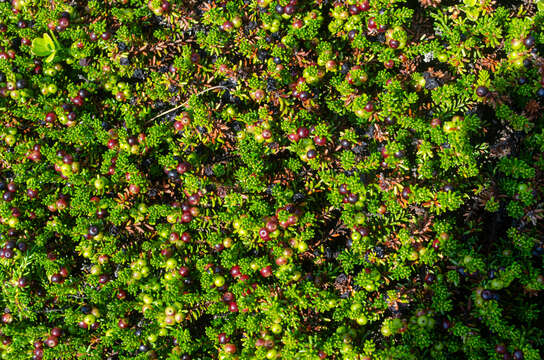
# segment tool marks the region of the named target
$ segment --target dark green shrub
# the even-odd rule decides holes
[[[238,0],[213,2],[150,0],[66,1],[0,0],[0,205],[1,355],[3,359],[445,359],[541,359],[544,351],[543,306],[543,152],[544,46],[542,1],[342,0]]]

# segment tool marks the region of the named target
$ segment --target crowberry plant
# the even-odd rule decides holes
[[[543,268],[544,72],[544,1],[336,0],[142,0],[74,1],[0,0],[0,358],[5,359],[302,359],[404,359],[540,359],[544,356]]]

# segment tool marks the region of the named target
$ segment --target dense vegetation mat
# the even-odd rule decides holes
[[[544,354],[543,248],[544,90],[544,1],[438,0],[234,0],[230,1],[164,0],[0,0],[0,353],[2,359],[307,359],[425,359],[540,360]]]

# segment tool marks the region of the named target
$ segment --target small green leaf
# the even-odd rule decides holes
[[[32,45],[32,52],[34,55],[41,56],[45,56],[49,54],[50,50],[48,49],[44,39],[40,38],[37,38],[33,40]]]
[[[53,50],[55,49],[55,45],[51,37],[46,33],[44,33],[43,38],[46,43],[47,47]]]
[[[55,57],[56,53],[56,51],[53,51],[47,58],[45,61],[47,62],[45,63],[48,63],[52,62]]]
[[[34,55],[41,56],[50,56],[50,54],[55,52],[56,51],[54,42],[48,34],[44,34],[43,38],[35,38],[32,43],[32,52]]]
[[[477,21],[478,17],[479,19],[479,15],[480,9],[478,8],[471,8],[465,10],[467,17],[468,18],[473,21]]]

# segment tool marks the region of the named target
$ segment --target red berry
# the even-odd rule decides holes
[[[73,98],[72,99],[72,103],[77,106],[82,106],[84,101],[83,97],[82,97],[79,95],[78,95]]]
[[[180,266],[179,272],[180,276],[185,277],[189,275],[189,269],[187,267],[183,266],[181,268]]]
[[[181,236],[181,240],[186,243],[188,243],[191,239],[191,235],[187,232],[183,232]]]
[[[230,271],[231,276],[235,278],[239,277],[241,275],[241,271],[240,266],[236,265],[232,267]]]
[[[226,344],[224,349],[226,350],[224,351],[230,354],[234,354],[235,353],[237,349],[235,345],[233,344]]]
[[[59,19],[59,26],[60,26],[65,29],[66,28],[68,27],[70,23],[68,18],[62,17],[63,18]]]
[[[261,276],[265,277],[266,278],[272,275],[272,270],[271,266],[267,266],[263,268],[260,271]]]
[[[45,121],[48,123],[53,123],[57,118],[56,114],[52,112],[50,112],[46,114]]]
[[[221,26],[224,31],[231,31],[233,28],[233,23],[230,21],[226,21],[221,25],[223,26]]]
[[[60,337],[62,333],[62,330],[60,328],[56,327],[55,327],[51,329],[51,335],[56,337]]]
[[[230,302],[228,308],[229,306],[229,311],[232,312],[238,312],[238,306],[236,302]]]
[[[325,137],[321,136],[315,136],[314,139],[314,143],[319,146],[323,146],[326,145],[326,141],[327,141]]]
[[[370,6],[368,1],[365,0],[365,1],[360,4],[359,7],[360,11],[366,11],[370,10]]]
[[[376,18],[372,17],[368,19],[367,27],[369,30],[373,30],[377,28],[377,23],[376,25],[375,19]]]
[[[297,135],[301,138],[305,138],[309,136],[309,132],[308,128],[304,127],[301,127],[297,129]]]
[[[296,133],[292,133],[294,134],[289,134],[288,136],[289,140],[291,140],[293,142],[298,142],[300,138],[298,134]]]
[[[184,128],[184,124],[180,121],[175,121],[174,123],[174,127],[176,131],[180,131]]]
[[[269,220],[271,221],[267,221],[266,226],[265,224],[266,229],[269,233],[272,232],[273,232],[277,229],[278,223],[277,225],[277,221],[273,220]]]
[[[118,324],[119,328],[124,329],[128,327],[128,323],[125,319],[121,318],[120,320],[119,318]]]
[[[259,231],[259,235],[264,241],[265,239],[265,241],[270,239],[269,236],[268,232],[265,228],[261,228]]]
[[[176,170],[180,175],[185,173],[188,170],[189,166],[190,165],[184,162],[177,165]]]
[[[126,299],[127,295],[126,291],[121,289],[119,289],[117,294],[116,296],[119,300],[123,300]]]
[[[48,347],[52,348],[58,345],[58,341],[57,337],[53,336],[50,336],[46,339],[45,343]]]
[[[219,333],[218,336],[218,340],[220,344],[225,344],[229,341],[229,337],[224,333]]]

